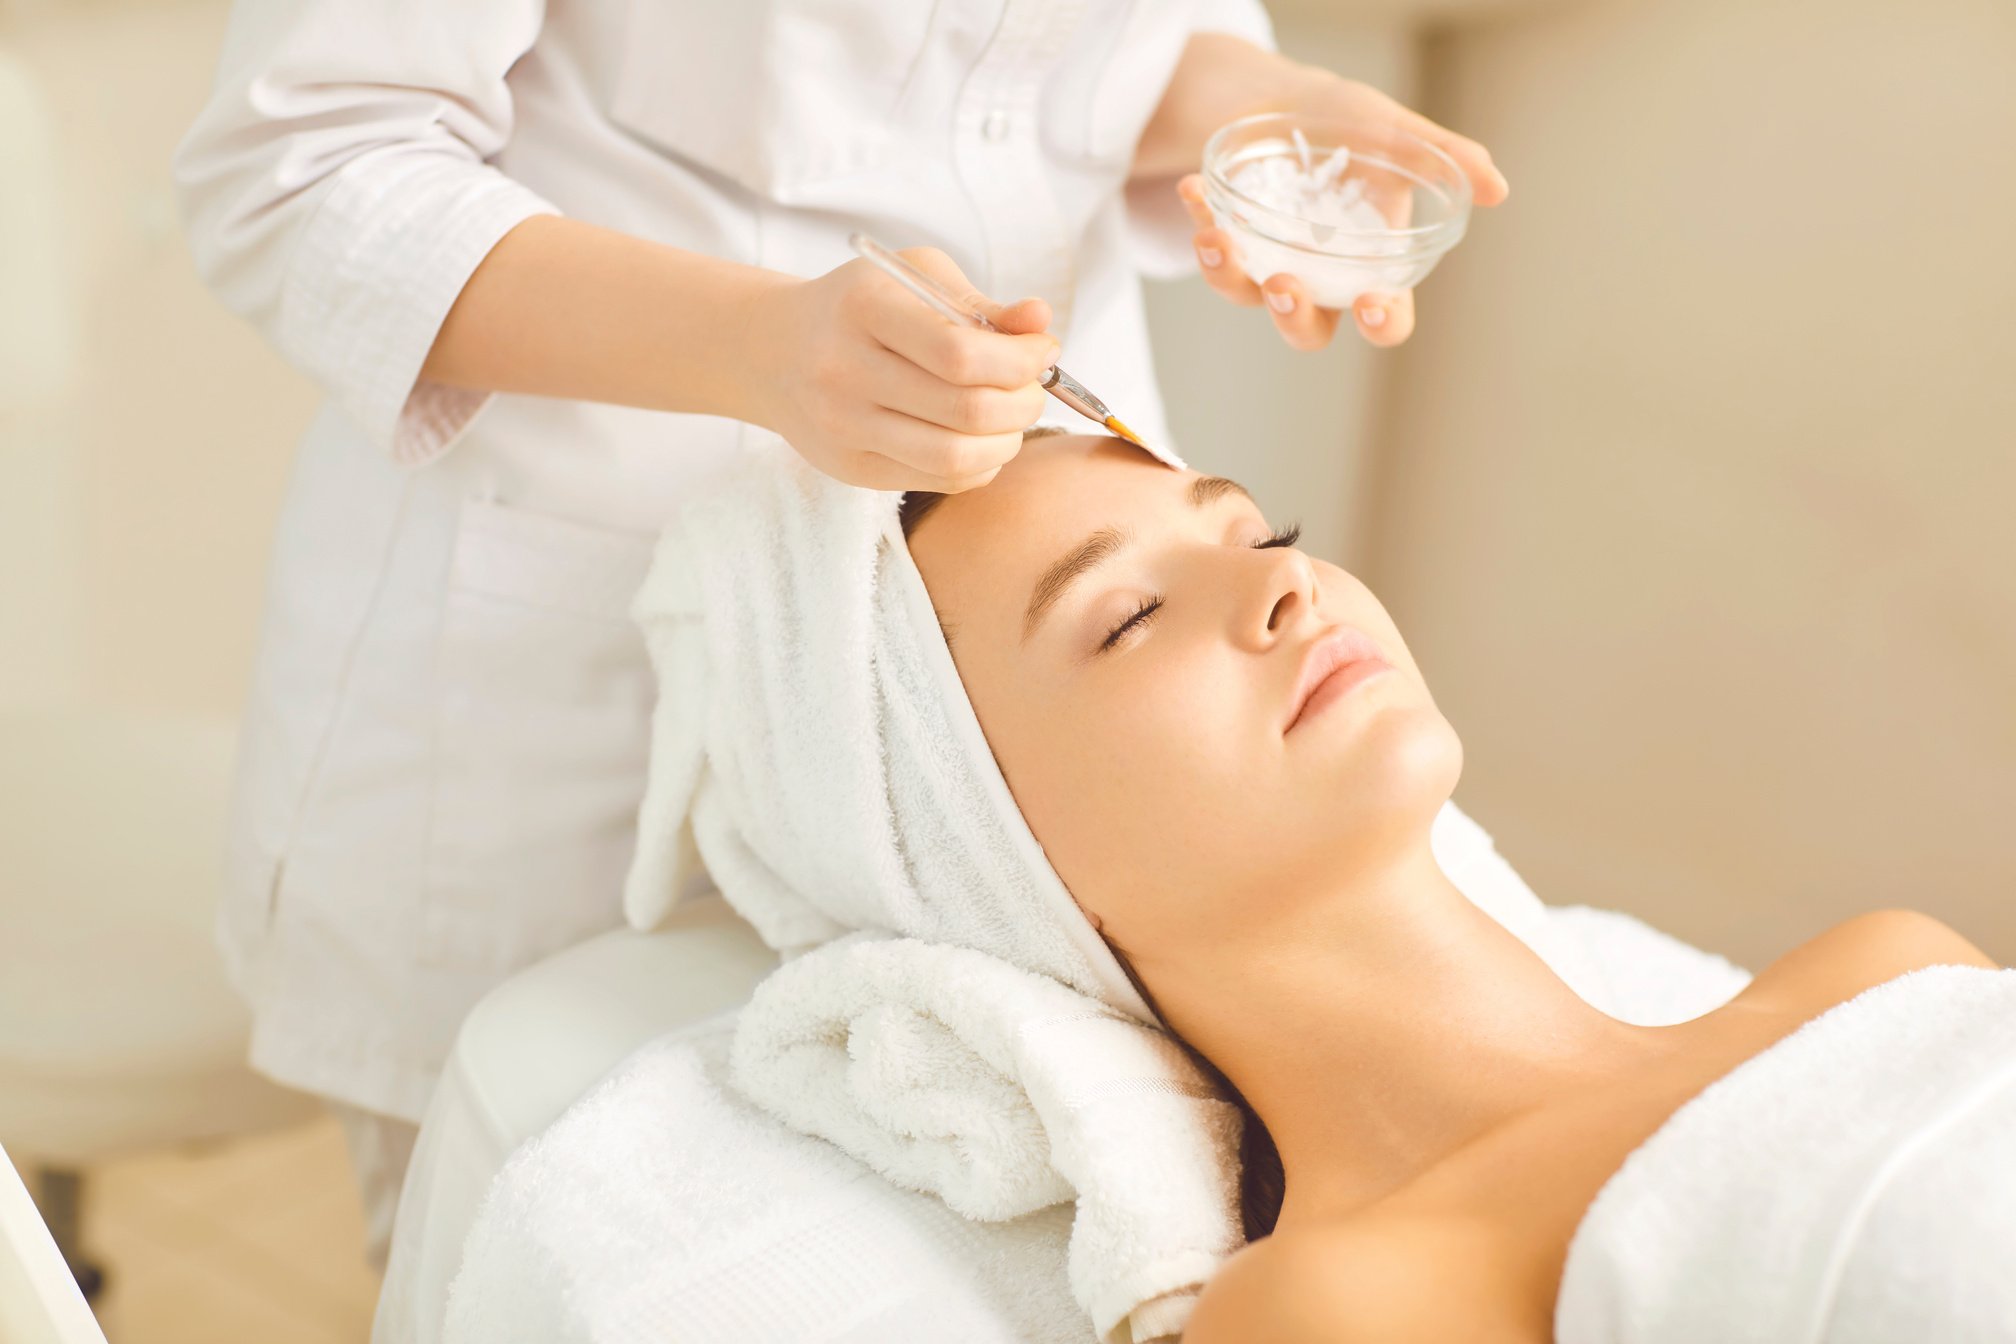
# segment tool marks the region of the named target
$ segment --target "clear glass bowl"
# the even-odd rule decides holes
[[[1344,309],[1363,293],[1404,291],[1421,281],[1465,233],[1472,204],[1471,184],[1453,159],[1434,145],[1399,128],[1263,113],[1226,124],[1207,141],[1203,162],[1205,199],[1217,223],[1235,239],[1240,266],[1257,283],[1283,272],[1297,276],[1318,305]],[[1257,199],[1235,183],[1257,190],[1254,176],[1285,173],[1271,158],[1315,170],[1322,188],[1295,201]],[[1343,225],[1311,217],[1328,212],[1335,218],[1353,213],[1385,221],[1378,227],[1353,219]],[[1349,152],[1334,178],[1320,172],[1339,148]],[[1371,212],[1341,203],[1355,200],[1371,206]],[[1333,192],[1340,200],[1323,202]]]

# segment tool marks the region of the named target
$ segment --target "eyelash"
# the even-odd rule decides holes
[[[1096,652],[1103,653],[1111,649],[1148,622],[1164,603],[1164,598],[1158,595],[1146,600],[1109,632]],[[1266,539],[1249,544],[1255,549],[1294,547],[1301,534],[1301,526],[1297,523],[1275,532]]]
[[[1144,625],[1163,604],[1164,598],[1157,596],[1143,602],[1135,611],[1112,629],[1098,648],[1098,652],[1102,653],[1111,649],[1139,627]]]
[[[1263,549],[1285,547],[1293,547],[1299,540],[1302,530],[1299,522],[1273,533],[1263,541],[1252,543],[1254,549]]]

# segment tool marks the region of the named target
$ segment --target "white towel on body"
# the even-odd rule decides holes
[[[1879,985],[1813,1020],[1690,1099],[1630,1156],[1594,1199],[1571,1243],[1556,1310],[1556,1339],[1565,1344],[2004,1344],[2016,1341],[2016,1029],[2016,971],[1934,966]]]

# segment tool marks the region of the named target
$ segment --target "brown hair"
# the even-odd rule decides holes
[[[943,493],[924,491],[905,491],[899,507],[899,517],[903,535],[907,539],[926,515],[947,497]]]
[[[1285,1198],[1285,1172],[1277,1146],[1258,1114],[1225,1075],[1210,1060],[1173,1030],[1167,1033],[1240,1111],[1242,1118],[1240,1149],[1240,1198],[1244,1235],[1248,1241],[1258,1240],[1273,1233]],[[1123,951],[1109,939],[1103,940],[1143,1001],[1160,1020],[1163,1014]]]

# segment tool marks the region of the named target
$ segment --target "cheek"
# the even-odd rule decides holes
[[[1051,696],[1024,688],[1001,760],[1031,825],[1058,871],[1079,901],[1122,928],[1142,900],[1165,909],[1178,889],[1217,886],[1260,820],[1275,804],[1280,764],[1259,729],[1252,677],[1239,677],[1227,657],[1172,654],[1104,669]]]

